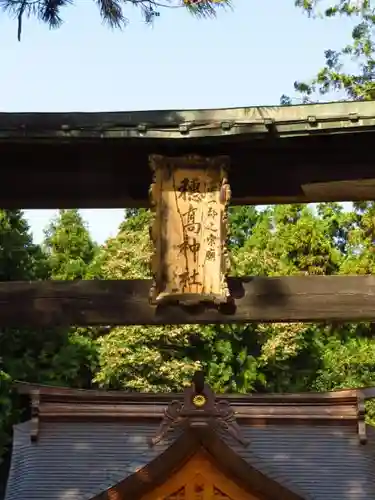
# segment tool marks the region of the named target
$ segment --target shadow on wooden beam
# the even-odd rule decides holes
[[[290,276],[268,278],[262,277],[230,278],[229,283],[232,299],[231,303],[218,307],[204,305],[192,307],[173,305],[155,307],[150,305],[148,297],[151,281],[145,280],[103,281],[99,280],[60,282],[56,281],[34,282],[0,282],[0,327],[41,327],[79,325],[83,326],[96,325],[144,325],[234,323],[263,322],[318,322],[375,320],[375,276]]]

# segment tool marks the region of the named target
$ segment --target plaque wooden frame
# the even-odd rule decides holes
[[[228,178],[229,158],[224,156],[212,157],[189,156],[179,157],[167,157],[153,154],[149,159],[153,175],[153,182],[150,187],[150,203],[155,216],[150,232],[154,250],[151,266],[154,281],[150,291],[150,300],[153,305],[168,302],[178,302],[186,304],[196,304],[202,302],[211,302],[218,304],[227,302],[230,294],[226,278],[230,265],[227,247],[228,227],[228,210],[231,194]]]

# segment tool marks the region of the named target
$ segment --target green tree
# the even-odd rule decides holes
[[[256,357],[259,352],[258,340],[253,326],[242,327],[238,332],[236,327],[216,325],[212,326],[185,325],[181,326],[148,327],[138,326],[113,328],[109,333],[98,338],[100,369],[96,377],[97,383],[107,388],[124,388],[130,390],[157,391],[177,391],[190,381],[194,371],[201,367],[205,369],[212,384],[217,391],[233,390],[242,392],[253,389],[259,374],[256,370]],[[98,272],[97,277],[104,279],[133,279],[150,277],[149,267],[152,251],[149,235],[149,227],[153,216],[148,210],[138,210],[127,214],[116,238],[110,239],[99,254],[93,268]],[[258,216],[257,211],[240,208],[231,211],[233,248],[238,248],[242,241],[249,236],[249,228]]]
[[[67,280],[86,279],[90,278],[91,269],[96,255],[98,251],[98,247],[91,237],[88,227],[77,209],[60,210],[57,216],[50,223],[45,233],[45,238],[43,246],[48,257],[50,277],[57,280]],[[97,364],[97,351],[95,339],[100,333],[100,328],[71,328],[67,331],[63,331],[62,343],[56,356],[50,374],[44,373],[44,379],[51,376],[51,382],[78,387],[90,387]],[[52,348],[56,349],[56,343]]]
[[[262,212],[250,236],[242,247],[233,253],[234,268],[237,275],[263,275],[267,276],[309,274],[331,274],[338,271],[340,263],[340,252],[335,246],[336,225],[341,226],[342,211],[337,210],[336,217],[322,217],[322,213],[330,213],[338,207],[320,205],[318,212],[305,205],[284,205],[271,207]],[[274,324],[257,324],[252,334],[256,339],[258,351],[253,358],[251,371],[254,383],[253,390],[268,392],[311,390],[320,365],[319,337],[321,330],[316,326],[300,324]],[[243,327],[239,326],[236,333],[241,339],[242,344],[246,343],[248,332],[241,333]]]
[[[310,81],[296,81],[294,87],[304,102],[312,102],[333,92],[337,92],[340,99],[345,98],[352,100],[375,100],[375,47],[374,43],[375,29],[375,9],[370,0],[341,0],[331,4],[324,4],[324,11],[318,8],[323,4],[317,0],[296,0],[296,5],[301,8],[310,16],[332,18],[342,16],[351,18],[354,24],[351,34],[351,40],[343,47],[328,48],[324,54],[325,64]],[[325,328],[320,328],[314,343],[321,355],[321,365],[317,373],[317,379],[310,384],[312,389],[325,390],[342,387],[351,387],[374,384],[374,343],[373,339],[374,325],[367,323],[352,325],[331,325]],[[374,253],[375,231],[375,202],[354,203],[353,211],[346,216],[345,224],[336,227],[335,246],[341,253],[340,274],[373,274],[375,267]],[[282,104],[291,105],[292,99],[283,94],[281,100]],[[375,422],[375,404],[371,403],[370,418]]]
[[[258,274],[274,275],[291,274],[367,274],[375,272],[373,245],[375,230],[373,203],[355,203],[352,212],[347,212],[337,203],[318,204],[315,211],[305,206],[292,206],[274,207],[268,210],[264,216],[272,230],[267,234],[264,229],[266,223],[262,221],[237,255],[238,263],[237,271],[241,274],[248,274],[255,263]],[[261,373],[267,392],[316,390],[323,391],[346,387],[356,387],[374,384],[374,326],[368,323],[356,324],[335,324],[322,325],[288,324],[258,325],[262,352],[258,358],[258,369]]]
[[[213,0],[208,0],[201,2],[194,0],[166,0],[165,2],[156,0],[94,0],[98,7],[100,15],[103,21],[112,28],[123,28],[127,25],[129,21],[125,14],[125,10],[130,6],[135,6],[140,10],[146,23],[151,24],[157,16],[158,18],[162,10],[169,9],[184,8],[193,15],[197,17],[214,17],[218,8],[227,6],[230,6],[230,0],[223,0],[220,2]],[[0,7],[18,20],[18,38],[20,41],[22,29],[22,22],[23,18],[33,16],[46,23],[52,28],[56,28],[60,27],[63,21],[62,16],[62,11],[66,8],[75,3],[73,0],[0,0]]]
[[[371,201],[364,202],[357,202],[353,204],[352,221],[351,227],[348,236],[348,249],[344,260],[342,264],[342,274],[375,274],[375,268],[375,203]]]
[[[333,388],[370,386],[375,384],[375,342],[374,338],[375,323],[364,322],[359,324],[347,324],[336,326],[327,343],[322,350],[322,359],[323,363],[317,379],[315,385],[318,390],[329,390]],[[340,274],[375,274],[375,254],[374,250],[375,232],[375,203],[370,202],[357,202],[353,204],[353,210],[347,217],[348,234],[346,251],[340,267]],[[372,423],[375,423],[375,405],[373,401],[369,405],[370,411],[368,415]]]
[[[312,389],[321,365],[321,328],[309,325],[252,325],[226,325],[167,327],[117,327],[98,339],[100,366],[96,381],[105,387],[152,391],[159,390],[178,390],[189,378],[195,368],[204,367],[215,390],[236,392],[305,390]],[[233,273],[239,275],[331,274],[339,272],[343,247],[348,230],[344,230],[347,217],[338,204],[321,204],[316,211],[302,205],[273,207],[260,212],[244,207],[232,208],[230,216]],[[130,279],[150,277],[149,264],[152,252],[148,230],[152,217],[148,211],[140,210],[128,215],[117,237],[109,240],[98,256],[93,267],[101,273],[96,277],[107,279]]]
[[[100,369],[95,380],[102,386],[108,388],[149,391],[163,391],[167,392],[179,390],[188,381],[195,370],[199,367],[200,363],[189,358],[187,352],[192,334],[202,334],[196,326],[180,326],[151,327],[138,326],[113,328],[110,332],[98,338],[98,345]],[[133,279],[150,277],[150,261],[152,249],[149,237],[149,227],[153,215],[147,210],[138,210],[124,220],[117,236],[107,241],[92,266],[98,278],[105,279]]]
[[[52,328],[39,330],[23,329],[0,329],[0,458],[4,455],[10,440],[11,424],[17,422],[23,409],[17,403],[17,399],[10,392],[11,385],[14,380],[22,380],[30,382],[78,387],[89,387],[96,361],[96,344],[88,334],[75,329],[69,330]],[[1,210],[0,215],[0,277],[1,281],[18,280],[32,280],[50,277],[61,279],[72,279],[83,276],[95,252],[95,246],[89,236],[88,232],[76,211],[64,211],[50,226],[45,247],[47,254],[38,246],[33,244],[28,226],[21,211],[17,210]]]
[[[324,54],[325,64],[310,81],[295,81],[294,86],[296,91],[301,95],[304,102],[313,102],[320,96],[324,96],[332,92],[339,92],[340,98],[346,97],[351,100],[370,100],[375,99],[375,47],[374,43],[375,29],[375,9],[370,0],[339,0],[335,3],[324,3],[318,0],[295,0],[295,4],[311,17],[323,17],[327,18],[350,17],[354,23],[349,42],[344,47],[328,48]],[[291,104],[292,100],[284,94],[281,99],[282,104]]]
[[[256,207],[252,206],[238,206],[229,208],[229,218],[230,232],[228,244],[229,248],[232,249],[242,247],[247,239],[251,234],[253,228],[257,222],[259,216]]]
[[[72,209],[70,210],[60,210],[58,215],[50,224],[45,233],[44,247],[48,256],[52,279],[61,280],[84,279],[89,266],[93,260],[97,249],[96,245],[91,238],[89,231],[78,210]]]
[[[46,266],[46,258],[39,246],[33,244],[32,236],[27,223],[21,210],[0,210],[0,281],[44,279],[48,273]]]
[[[168,391],[180,389],[189,379],[196,368],[203,367],[216,391],[250,392],[324,390],[356,384],[371,383],[372,350],[366,347],[371,342],[371,324],[357,325],[252,324],[248,325],[175,326],[155,327],[118,327],[95,338],[100,365],[94,380],[103,387],[150,391]],[[305,205],[287,205],[270,207],[261,212],[241,206],[230,210],[232,258],[232,273],[236,275],[278,275],[360,273],[372,272],[374,225],[372,204],[356,204],[351,212],[345,212],[339,203],[324,203],[312,208]],[[136,210],[126,214],[118,235],[107,242],[98,253],[89,267],[88,276],[103,279],[133,279],[150,277],[149,265],[152,252],[148,229],[153,216],[148,210]],[[347,367],[347,371],[340,369],[341,365]],[[368,359],[362,362],[367,351]]]
[[[21,280],[29,280],[47,277],[46,259],[40,247],[33,244],[32,237],[22,211],[18,210],[0,210],[0,281]],[[16,359],[26,367],[28,363],[27,352],[27,345],[32,346],[31,338],[31,332],[8,329],[0,329],[0,465],[10,439],[10,431],[13,418],[16,418],[15,409],[10,396],[10,388],[13,375],[12,368]],[[2,470],[0,466],[0,478],[2,475]],[[24,361],[20,361],[25,354]]]
[[[368,273],[372,271],[373,212],[371,204],[359,204],[350,212],[345,212],[338,203],[317,204],[316,210],[301,204],[271,207],[264,212],[243,247],[234,252],[235,271],[240,275],[256,274],[267,275],[315,274]],[[321,325],[277,324],[258,324],[254,330],[260,350],[251,369],[255,390],[277,392],[316,390],[331,390],[337,388],[374,384],[373,367],[373,328],[368,324],[355,325],[339,324]],[[245,339],[238,326],[237,333],[243,344]]]

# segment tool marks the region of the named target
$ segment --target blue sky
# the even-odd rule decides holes
[[[278,104],[282,93],[293,94],[293,82],[297,79],[309,78],[322,66],[324,49],[339,48],[349,39],[351,24],[348,19],[326,20],[310,20],[294,7],[294,0],[234,0],[234,12],[220,12],[216,20],[196,20],[182,9],[164,9],[153,27],[145,26],[136,8],[128,7],[129,26],[122,32],[114,32],[102,25],[94,0],[76,0],[76,6],[68,7],[64,13],[65,24],[58,30],[53,32],[35,20],[24,21],[22,43],[17,42],[17,25],[1,13],[0,20],[0,39],[1,75],[0,81],[1,111],[44,111],[113,111],[228,107]],[[115,234],[123,215],[123,210],[83,210],[83,214],[95,239],[100,242]],[[35,239],[39,242],[54,210],[25,211]]]

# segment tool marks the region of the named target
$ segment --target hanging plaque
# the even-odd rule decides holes
[[[227,169],[229,161],[227,157],[216,157],[210,158],[193,156],[173,158],[153,155],[150,159],[150,165],[153,171],[154,177],[150,190],[150,201],[156,216],[150,232],[154,247],[154,254],[152,262],[154,281],[150,296],[152,303],[158,303],[166,301],[174,301],[196,303],[203,301],[226,302],[229,295],[226,279],[229,263],[226,244],[227,236],[227,210],[230,197],[230,187],[227,180]]]

